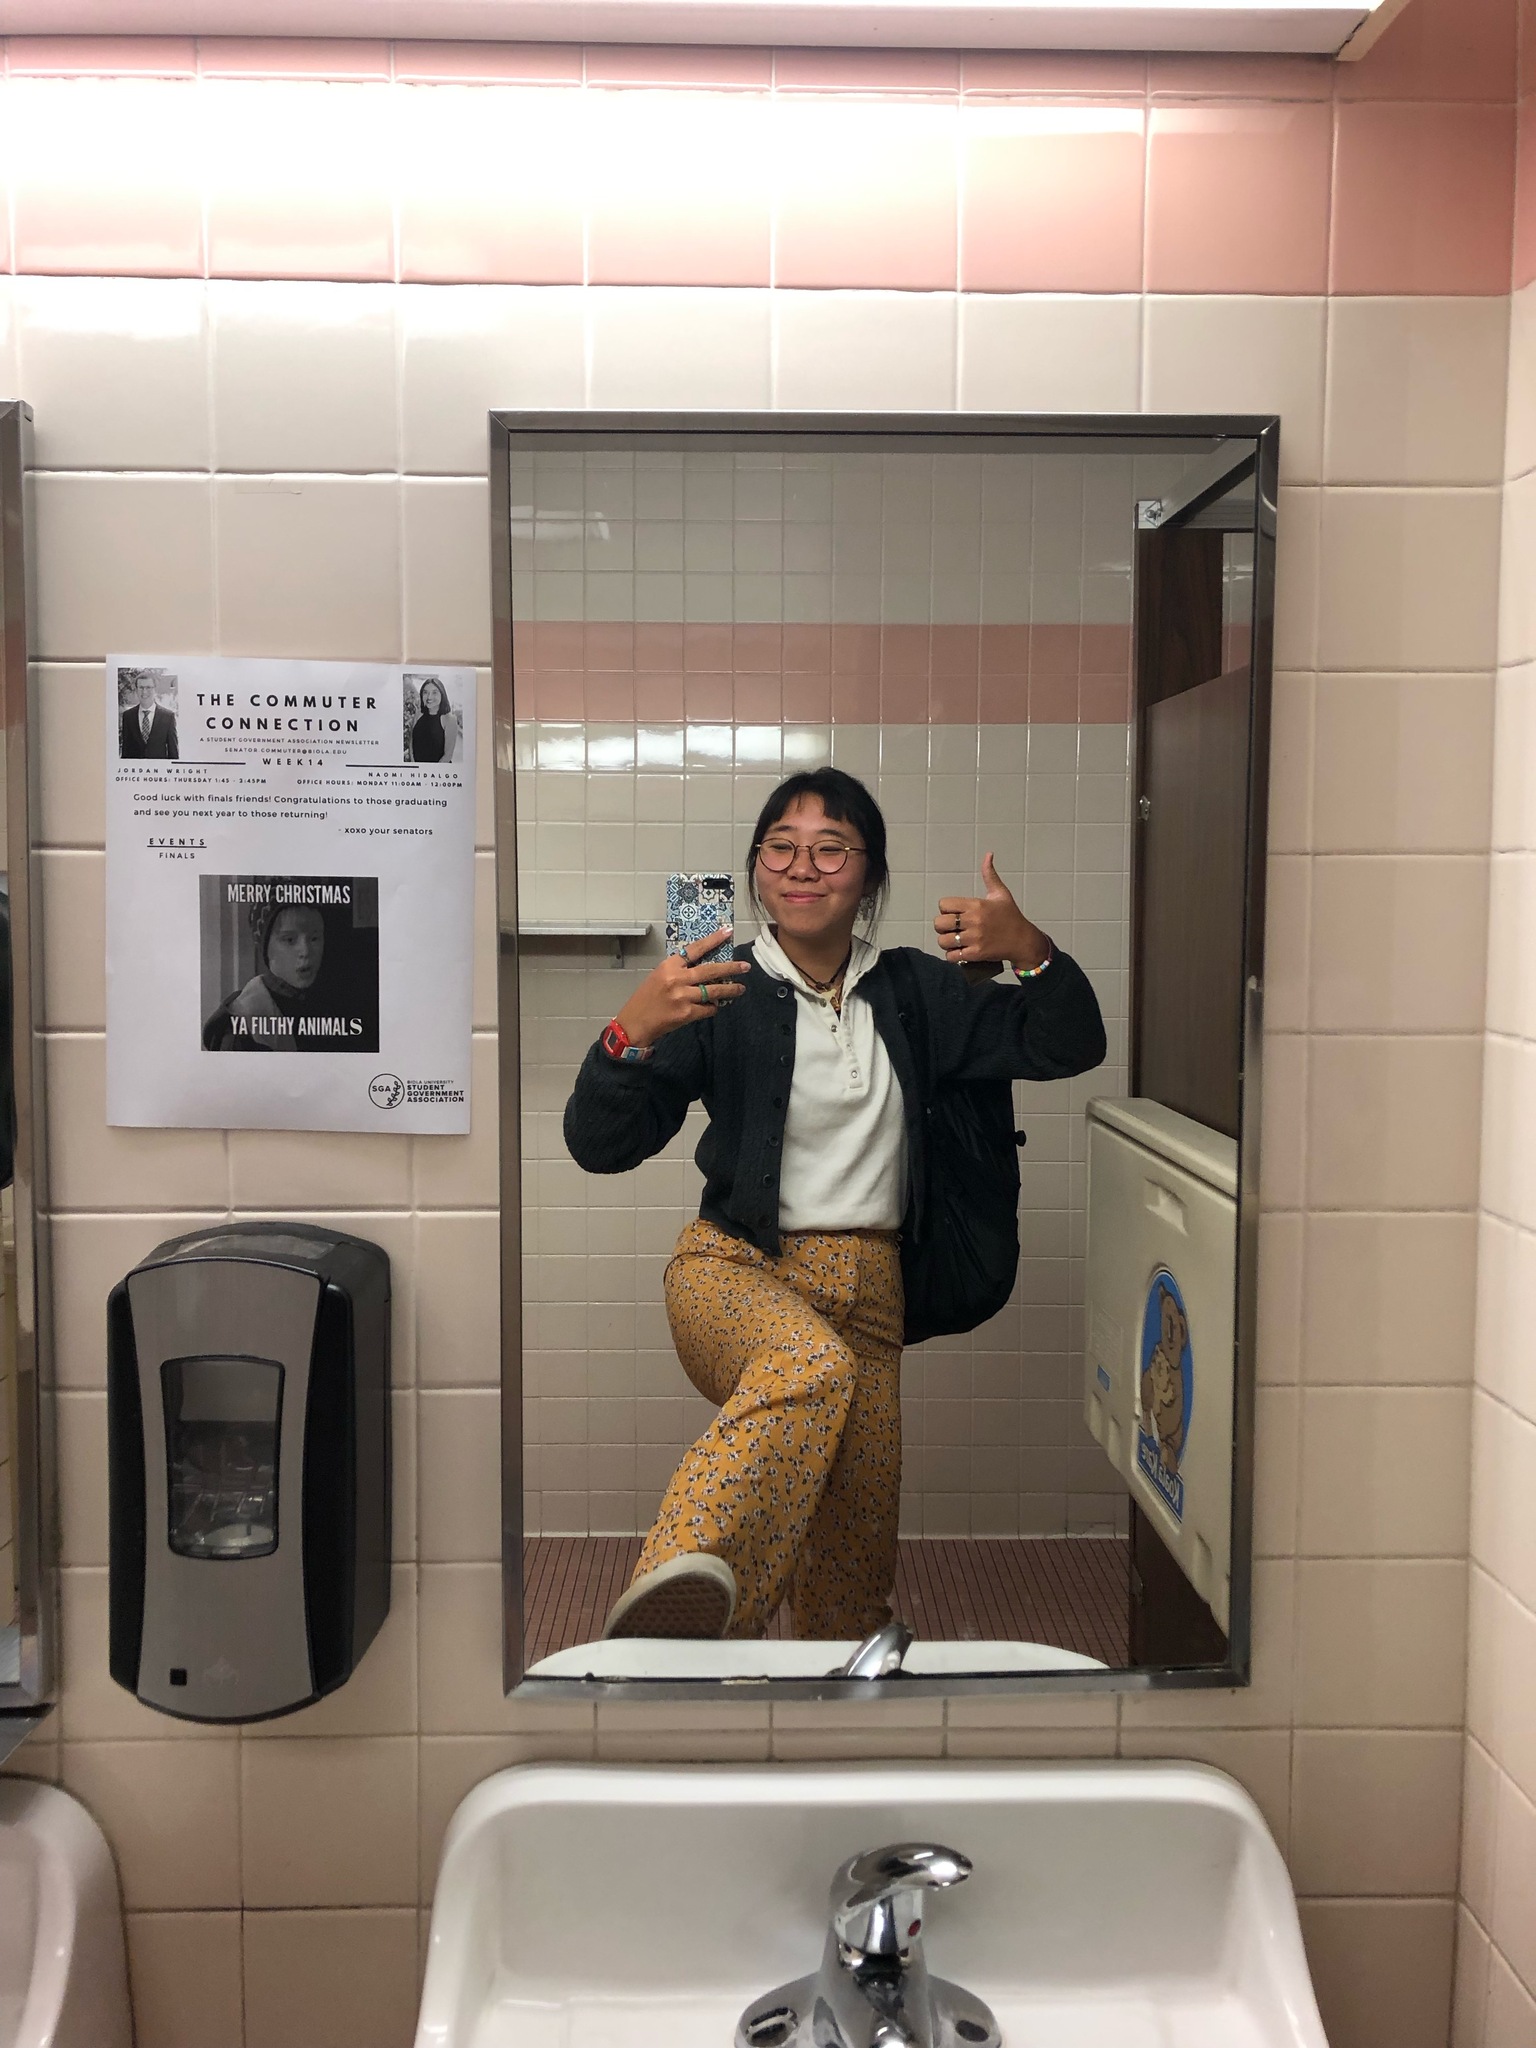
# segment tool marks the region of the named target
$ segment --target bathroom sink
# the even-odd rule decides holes
[[[820,1678],[837,1672],[860,1646],[857,1642],[776,1640],[722,1641],[646,1638],[619,1638],[571,1646],[548,1656],[528,1668],[527,1677],[576,1679],[667,1678],[673,1679]],[[901,1668],[907,1676],[961,1675],[982,1670],[989,1674],[1106,1669],[1102,1662],[1083,1654],[1031,1642],[974,1642],[919,1639],[908,1648]]]
[[[78,1802],[55,1787],[20,1778],[0,1778],[0,2048],[133,2048],[121,1905],[114,1864],[102,1831]]]
[[[1285,1867],[1255,1805],[1233,1781],[1201,1765],[1138,1763],[979,1766],[521,1767],[494,1775],[465,1798],[449,1829],[439,1870],[416,2048],[729,2048],[743,2007],[776,1985],[816,1969],[826,1929],[828,1881],[844,1858],[885,1842],[946,1842],[974,1863],[965,1886],[933,1902],[923,1935],[929,1966],[990,2004],[1009,2048],[1326,2048]]]

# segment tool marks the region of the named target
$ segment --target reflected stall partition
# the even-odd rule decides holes
[[[1273,418],[502,414],[491,415],[500,1043],[504,1667],[506,1686],[553,1696],[776,1696],[1233,1685],[1248,1680],[1264,891],[1278,425]],[[735,959],[706,949],[728,917]]]

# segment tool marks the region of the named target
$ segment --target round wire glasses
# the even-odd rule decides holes
[[[818,874],[831,875],[842,871],[851,853],[864,853],[864,848],[831,838],[817,840],[807,848],[785,837],[770,836],[759,843],[756,853],[764,868],[771,873],[780,874],[787,872],[802,851],[809,852]]]

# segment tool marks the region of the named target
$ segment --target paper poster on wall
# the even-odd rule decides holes
[[[132,654],[107,660],[107,1118],[112,1125],[456,1133],[469,1130],[476,702],[472,668]]]

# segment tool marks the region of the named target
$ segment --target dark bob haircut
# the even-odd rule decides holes
[[[877,802],[864,783],[841,769],[826,767],[798,773],[783,781],[768,798],[755,825],[747,860],[749,900],[765,926],[768,920],[757,889],[756,866],[758,851],[764,838],[799,800],[810,796],[819,800],[827,818],[850,826],[862,841],[867,857],[861,913],[872,928],[882,914],[889,887],[886,824]]]

